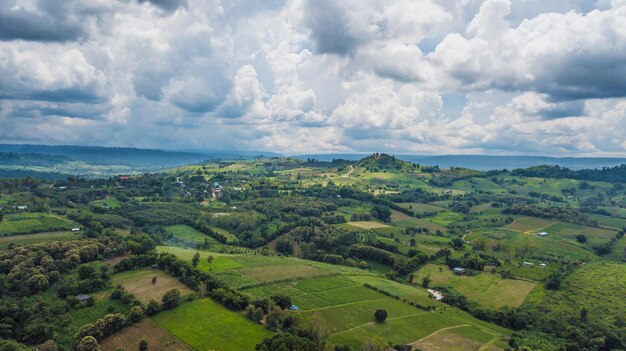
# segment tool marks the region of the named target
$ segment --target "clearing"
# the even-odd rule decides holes
[[[165,292],[173,288],[178,288],[182,297],[192,293],[192,290],[187,287],[176,278],[170,276],[162,271],[155,269],[141,269],[117,274],[112,277],[113,286],[120,284],[129,292],[135,295],[141,302],[146,303],[152,298],[160,302]],[[152,277],[157,277],[156,283],[152,285]]]

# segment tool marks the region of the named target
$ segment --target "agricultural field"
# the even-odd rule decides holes
[[[82,238],[82,234],[75,233],[71,232],[60,231],[58,232],[46,232],[42,233],[30,234],[7,236],[0,236],[0,250],[5,250],[12,245],[19,246],[36,244],[43,243],[51,241],[61,241],[74,240]]]
[[[4,219],[0,222],[0,236],[46,232],[70,230],[78,225],[64,218],[54,215],[39,213],[25,213],[21,214],[16,214],[6,215]]]
[[[230,351],[253,350],[255,345],[259,343],[265,338],[273,334],[263,326],[246,318],[243,314],[231,311],[208,298],[204,298],[183,304],[174,309],[161,312],[153,317],[154,321],[170,333],[194,349],[199,350],[211,350]]]
[[[618,180],[623,169],[606,169],[614,183],[592,181],[599,178],[596,171],[571,172],[555,168],[536,168],[486,172],[454,167],[442,168],[412,164],[381,153],[357,161],[337,159],[331,162],[280,157],[247,160],[212,160],[159,173],[94,179],[29,180],[0,182],[0,206],[4,206],[0,230],[0,312],[4,317],[3,336],[33,349],[51,335],[63,349],[77,349],[76,330],[112,312],[130,313],[129,299],[110,300],[116,285],[121,285],[145,304],[151,297],[160,302],[165,292],[176,287],[184,295],[179,304],[122,330],[110,325],[112,334],[99,341],[102,350],[136,350],[140,341],[148,335],[149,350],[250,350],[268,337],[288,338],[292,341],[320,343],[320,338],[303,339],[297,330],[316,327],[329,347],[346,345],[355,350],[370,349],[366,344],[410,345],[419,350],[502,351],[516,345],[534,350],[591,349],[626,349],[624,270],[626,243],[622,229],[626,222],[626,187]],[[272,297],[287,308],[282,311],[267,308],[263,299]],[[430,287],[450,296],[440,301],[422,285],[426,276]],[[94,298],[94,307],[70,297],[85,293]],[[229,238],[225,244],[203,233],[211,229]],[[208,299],[189,288],[204,280]],[[81,228],[79,233],[49,230],[56,225]],[[454,275],[447,265],[467,268],[467,275]],[[374,313],[381,308],[387,312],[387,319],[376,321]],[[11,206],[20,203],[28,206],[30,213]],[[292,316],[300,322],[292,329]],[[545,230],[546,238],[535,235]],[[161,269],[151,269],[156,261]],[[40,308],[43,300],[50,308]]]
[[[139,343],[143,340],[148,341],[148,346],[150,350],[165,351],[182,351],[180,350],[191,351],[193,349],[163,329],[155,322],[150,318],[144,318],[141,322],[127,327],[120,331],[106,338],[99,343],[103,351],[132,350],[137,350]]]
[[[368,335],[399,343],[412,343],[436,331],[449,326],[475,325],[472,317],[464,315],[465,321],[459,320],[457,316],[444,311],[436,312],[427,312],[362,285],[366,283],[382,291],[425,306],[433,306],[441,308],[445,305],[430,298],[426,290],[413,286],[406,285],[373,276],[351,276],[347,279],[340,277],[314,278],[263,286],[242,290],[253,297],[267,297],[278,291],[291,297],[293,303],[298,306],[305,321],[314,318],[321,321],[330,337],[329,342],[338,345],[346,344],[358,350],[366,340],[362,335]],[[373,312],[379,308],[384,308],[389,314],[387,321],[380,326],[373,321]],[[485,327],[499,340],[507,335],[508,331],[501,329],[492,330]],[[419,330],[411,326],[420,325]]]
[[[192,290],[187,287],[176,278],[170,276],[164,272],[157,269],[141,269],[117,274],[112,277],[113,285],[121,285],[129,292],[135,295],[142,303],[147,303],[152,297],[159,302],[165,292],[173,288],[177,288],[180,292],[182,297],[191,294]],[[158,278],[154,284],[152,282],[153,277]]]
[[[94,305],[77,309],[73,309],[64,316],[69,322],[65,329],[66,335],[74,335],[84,324],[93,323],[111,313],[120,313],[127,315],[130,309],[128,306],[117,300],[105,299],[100,301],[96,301]]]
[[[445,285],[453,288],[468,298],[477,302],[486,308],[497,309],[504,306],[511,307],[517,307],[523,304],[527,296],[537,285],[537,283],[523,280],[507,279],[503,279],[499,275],[488,273],[479,273],[475,275],[470,275],[456,276],[448,267],[438,265],[430,264],[423,267],[415,273],[413,282],[416,284],[421,284],[423,278],[428,276],[431,280],[430,286]]]

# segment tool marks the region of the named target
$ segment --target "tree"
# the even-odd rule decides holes
[[[422,285],[424,288],[428,288],[431,281],[430,275],[429,275],[422,277]]]
[[[284,351],[319,351],[323,350],[322,346],[304,337],[285,333],[279,333],[281,334],[276,334],[269,338],[264,339],[262,342],[256,345],[255,350],[264,351],[273,351],[277,350]]]
[[[174,288],[169,290],[164,294],[162,298],[163,308],[166,309],[171,309],[175,307],[179,304],[180,300],[180,292],[178,289]]]
[[[153,276],[151,281],[152,281],[153,286],[155,283],[156,285],[157,280],[157,276]]]
[[[36,351],[58,351],[58,347],[57,343],[53,340],[50,339],[50,340],[45,341],[44,343],[40,345],[35,348]]]
[[[133,306],[130,310],[129,316],[129,320],[133,323],[136,323],[142,320],[144,316],[144,312],[142,308],[139,306]]]
[[[292,305],[290,297],[287,296],[282,294],[278,294],[270,297],[272,301],[274,301],[275,304],[282,309],[286,309],[291,307]]]
[[[48,280],[46,276],[42,274],[36,274],[32,276],[26,281],[26,284],[31,291],[31,292],[35,293],[43,291],[47,289],[49,285],[49,284]]]
[[[200,295],[200,297],[202,297],[206,296],[207,291],[207,287],[205,283],[202,280],[198,285],[198,291]]]
[[[386,310],[384,309],[379,309],[375,311],[374,317],[377,323],[383,323],[387,318],[388,314]]]
[[[78,269],[78,275],[79,279],[84,280],[90,280],[96,278],[97,274],[96,270],[93,266],[89,265],[81,265]]]
[[[214,259],[215,258],[211,255],[210,254],[207,258],[207,261],[210,265]]]
[[[99,351],[101,350],[100,346],[95,338],[91,336],[84,336],[86,337],[82,338],[78,345],[78,350],[81,351]]]
[[[151,316],[159,312],[160,308],[160,306],[158,302],[153,298],[151,298],[148,303],[145,311],[146,315]]]
[[[581,243],[585,243],[587,242],[587,238],[586,235],[582,234],[578,234],[577,236],[576,234],[576,238],[577,242]]]
[[[193,257],[192,259],[192,263],[193,267],[197,267],[200,257],[200,256],[199,252],[196,252]]]
[[[148,349],[148,342],[145,340],[141,340],[139,344],[139,350],[144,351]]]

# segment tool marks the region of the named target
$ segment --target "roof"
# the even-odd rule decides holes
[[[290,310],[295,310],[293,311],[299,310],[299,307],[295,305],[291,305]]]
[[[456,267],[452,270],[456,271],[461,272],[465,271],[465,268],[460,267]]]
[[[76,298],[80,301],[84,301],[89,299],[90,297],[90,295],[86,294],[79,294],[81,295],[77,295]]]
[[[534,265],[534,263],[530,262],[522,262],[522,264],[527,265]]]

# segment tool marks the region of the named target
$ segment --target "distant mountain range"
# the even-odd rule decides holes
[[[626,164],[626,158],[586,157],[562,157],[528,156],[498,156],[476,155],[442,155],[436,156],[414,155],[395,155],[398,159],[427,166],[438,166],[442,168],[459,167],[485,171],[492,170],[525,168],[540,165],[556,165],[574,170],[587,169],[596,169],[624,164]],[[310,155],[298,155],[292,157],[303,159],[316,159],[322,161],[332,161],[333,159],[360,160],[370,154],[312,154]]]
[[[229,159],[252,159],[258,156],[278,156],[277,154],[252,151],[168,151],[148,149],[108,147],[88,146],[76,146],[64,145],[58,146],[22,144],[0,144],[0,153],[52,155],[65,157],[69,160],[80,161],[95,165],[118,165],[142,168],[164,168],[173,167],[202,162],[206,160]]]

